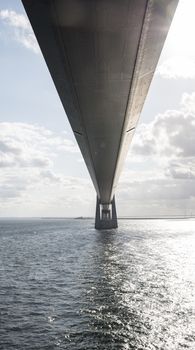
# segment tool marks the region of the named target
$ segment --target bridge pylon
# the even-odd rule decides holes
[[[108,229],[118,228],[117,217],[115,201],[115,195],[110,203],[106,204],[101,204],[101,202],[99,198],[97,196],[96,209],[95,228],[99,230]]]

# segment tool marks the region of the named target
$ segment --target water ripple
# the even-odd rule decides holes
[[[99,232],[93,229],[93,222],[85,220],[37,220],[11,221],[1,220],[0,226],[0,350],[23,349],[66,349],[70,350],[93,349],[127,349],[168,350],[195,349],[195,233],[193,220],[121,221],[119,230]]]

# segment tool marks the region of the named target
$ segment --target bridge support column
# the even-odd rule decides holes
[[[111,229],[116,228],[118,227],[117,220],[117,216],[115,202],[115,197],[113,197],[111,204],[101,204],[101,203],[97,196],[96,211],[95,228],[99,230],[104,229]]]

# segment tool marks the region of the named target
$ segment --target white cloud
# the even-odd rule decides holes
[[[157,115],[153,122],[146,124],[141,124],[137,130],[128,157],[125,170],[120,180],[118,191],[119,205],[127,215],[133,213],[143,215],[151,215],[155,211],[159,216],[159,213],[166,214],[170,212],[184,214],[187,201],[195,213],[195,148],[194,144],[195,136],[195,93],[189,94],[185,94],[181,97],[181,110],[169,110],[164,113]],[[139,210],[145,211],[140,213]]]
[[[42,216],[64,216],[85,215],[93,208],[94,194],[94,190],[90,179],[67,175],[56,167],[56,163],[66,162],[65,156],[70,155],[75,157],[75,164],[78,156],[78,148],[73,141],[66,138],[64,133],[57,134],[45,128],[38,125],[23,123],[0,123],[0,208],[0,215],[3,216]]]
[[[171,79],[183,78],[186,79],[195,79],[195,56],[193,57],[183,57],[179,56],[181,57],[173,57],[169,58],[159,65],[156,72],[158,74],[164,78]]]
[[[133,144],[132,151],[135,155],[140,156],[151,156],[156,157],[159,159],[165,158],[168,159],[178,158],[176,159],[195,157],[195,149],[194,145],[195,135],[195,114],[188,112],[184,110],[176,111],[178,110],[170,110],[162,114],[157,115],[153,122],[149,124],[142,124],[139,128],[137,133]],[[184,101],[187,101],[188,97],[185,95]]]
[[[6,20],[8,24],[14,27],[21,28],[28,30],[30,30],[30,26],[29,22],[26,17],[22,14],[18,14],[14,11],[5,9],[0,11],[0,17],[4,20]]]
[[[194,92],[190,94],[186,93],[184,93],[182,97],[181,104],[183,111],[190,114],[191,112],[194,116],[195,114],[195,92]]]
[[[23,168],[27,167],[36,168],[44,168],[52,165],[52,158],[59,152],[78,153],[78,147],[70,140],[56,134],[44,128],[37,125],[22,123],[0,123],[0,168],[7,168],[16,167]]]
[[[25,171],[18,170],[17,174],[13,175],[13,168],[12,171],[1,172],[0,181],[1,181],[0,190],[0,216],[72,216],[89,215],[89,211],[93,216],[94,212],[95,196],[93,187],[90,179],[84,179],[72,176],[67,176],[61,173],[56,173],[50,169],[38,171],[38,169],[25,169]]]
[[[28,49],[32,50],[35,53],[39,53],[40,51],[39,47],[31,26],[26,16],[22,14],[19,14],[12,10],[4,9],[5,10],[0,10],[0,18],[12,31],[11,33],[15,40],[19,42],[21,44]]]

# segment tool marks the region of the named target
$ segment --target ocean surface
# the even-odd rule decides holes
[[[150,350],[157,349],[168,350],[195,349],[195,220],[119,220],[119,229],[99,232],[94,229],[92,220],[47,220],[0,220],[0,350],[47,349],[66,349],[70,350],[95,349],[146,349]]]

